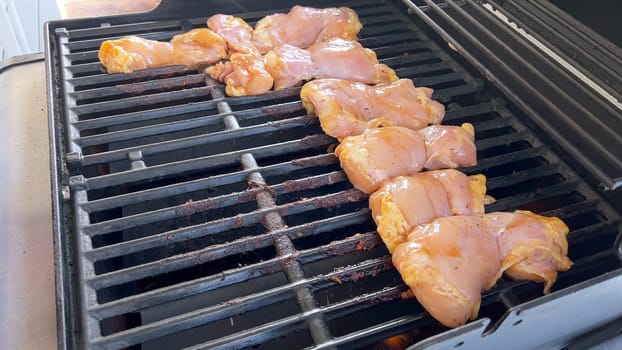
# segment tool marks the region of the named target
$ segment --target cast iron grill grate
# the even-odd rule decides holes
[[[101,41],[133,34],[161,41],[205,23],[205,18],[186,20],[57,29],[55,62],[61,91],[57,119],[64,134],[61,159],[68,165],[62,179],[72,191],[68,207],[73,221],[67,231],[75,245],[73,286],[83,343],[93,348],[267,348],[367,346],[393,335],[416,329],[416,340],[444,331],[414,300],[401,300],[405,289],[377,235],[367,209],[367,198],[350,185],[331,151],[336,142],[322,133],[316,118],[306,116],[295,88],[259,96],[226,98],[221,85],[205,78],[199,71],[170,66],[126,75],[104,74],[96,56]],[[381,2],[362,0],[346,3],[357,11],[364,25],[359,41],[376,52],[380,60],[396,69],[397,75],[435,89],[435,97],[448,106],[445,124],[471,123],[475,126],[479,161],[477,166],[463,170],[470,174],[481,172],[488,176],[488,192],[498,199],[486,211],[524,209],[562,217],[570,226],[570,255],[576,266],[561,275],[554,289],[561,289],[621,267],[612,250],[619,223],[618,215],[523,123],[521,117],[483,82],[467,71],[451,54],[435,44],[401,6]],[[503,279],[484,297],[480,317],[499,318],[512,306],[541,296],[541,285]],[[238,14],[251,23],[276,10]]]

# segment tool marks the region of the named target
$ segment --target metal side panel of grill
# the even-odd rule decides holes
[[[253,23],[267,14],[288,10],[289,2],[276,9],[249,8],[239,1],[228,7],[206,6],[197,11],[161,12],[143,15],[51,22],[46,28],[55,239],[60,342],[61,348],[127,349],[180,348],[373,348],[389,337],[409,331],[413,342],[453,334],[433,320],[414,299],[403,300],[405,288],[376,232],[367,207],[367,197],[351,187],[332,151],[337,141],[323,134],[316,118],[306,115],[299,98],[300,87],[255,96],[231,98],[224,95],[222,85],[206,78],[201,72],[176,66],[139,71],[129,75],[104,73],[96,55],[101,41],[133,34],[160,41],[196,27],[204,27],[208,15],[227,11]],[[488,192],[497,199],[486,211],[524,209],[560,217],[571,227],[569,256],[575,263],[571,270],[560,274],[552,295],[543,297],[541,285],[502,278],[493,289],[484,294],[479,320],[464,327],[489,328],[531,303],[543,304],[586,289],[622,271],[614,243],[620,231],[620,215],[551,148],[551,141],[534,132],[529,116],[446,45],[425,22],[400,2],[358,0],[345,3],[330,1],[303,2],[317,7],[348,6],[357,11],[364,26],[359,40],[400,76],[436,90],[433,96],[448,107],[444,124],[474,124],[479,165],[461,170],[469,174],[481,172],[488,177]],[[429,14],[435,5],[416,8]]]

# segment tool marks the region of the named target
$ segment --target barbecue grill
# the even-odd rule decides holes
[[[407,332],[417,347],[561,347],[583,333],[622,317],[622,307],[616,302],[622,284],[622,264],[616,239],[620,233],[619,190],[622,171],[620,110],[562,66],[553,62],[499,17],[520,25],[520,19],[503,0],[484,5],[474,1],[414,2],[360,0],[341,3],[330,1],[301,1],[296,3],[318,7],[349,6],[357,12],[364,26],[359,41],[372,50],[401,77],[413,79],[416,85],[435,88],[434,98],[448,106],[444,124],[474,124],[479,164],[462,170],[468,174],[483,173],[488,177],[488,193],[497,199],[486,211],[525,209],[562,218],[570,226],[569,255],[575,264],[568,272],[561,273],[551,295],[542,296],[542,285],[503,278],[483,296],[479,319],[452,331],[441,326],[414,300],[401,298],[407,289],[395,270],[370,218],[366,196],[351,187],[332,151],[337,141],[323,134],[316,117],[307,116],[299,99],[300,87],[257,96],[225,97],[223,86],[196,70],[175,65],[127,74],[105,74],[96,56],[101,41],[134,34],[159,41],[204,25],[208,16],[217,13],[235,14],[253,24],[264,15],[286,11],[295,3],[280,3],[276,8],[250,1],[163,1],[158,9],[145,14],[49,22],[46,27],[46,59],[48,78],[56,266],[60,347],[101,349],[314,348],[379,348],[384,339]]]

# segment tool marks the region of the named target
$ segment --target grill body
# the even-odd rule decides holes
[[[400,294],[406,290],[376,232],[368,213],[366,196],[352,188],[331,151],[337,141],[323,134],[316,118],[306,116],[296,88],[255,96],[232,98],[224,96],[223,87],[199,72],[179,67],[164,67],[127,75],[103,73],[96,55],[101,41],[133,34],[160,41],[204,24],[207,16],[221,12],[235,14],[254,24],[260,17],[289,8],[264,9],[262,4],[189,2],[201,10],[171,13],[168,2],[151,14],[55,22],[47,24],[47,59],[52,151],[54,216],[61,347],[116,348],[286,348],[375,347],[385,338],[407,331],[423,345],[444,345],[508,322],[525,309],[538,310],[539,305],[559,305],[601,284],[606,298],[620,282],[621,264],[613,245],[619,232],[619,213],[561,157],[567,157],[513,100],[486,80],[461,55],[448,48],[432,28],[401,3],[362,0],[349,2],[301,2],[315,7],[348,6],[357,11],[364,26],[359,39],[402,77],[435,89],[434,97],[447,106],[445,124],[473,123],[479,160],[476,167],[463,169],[467,174],[482,173],[488,177],[488,192],[497,199],[486,211],[523,209],[560,217],[571,227],[569,255],[576,265],[560,275],[552,296],[542,297],[540,285],[503,279],[484,296],[479,320],[449,333],[428,316],[415,300],[403,300]],[[620,314],[609,308],[600,322]],[[426,14],[431,7],[417,7]],[[529,325],[529,316],[520,320]]]

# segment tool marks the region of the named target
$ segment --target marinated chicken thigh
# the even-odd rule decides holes
[[[334,38],[327,41],[316,44],[307,49],[303,49],[287,44],[275,48],[265,55],[267,70],[274,79],[274,89],[277,90],[292,87],[305,80],[320,78],[335,78],[368,84],[389,83],[398,79],[393,70],[386,65],[378,63],[377,57],[373,51],[365,48],[358,42]]]
[[[439,218],[428,224],[416,226],[407,237],[406,241],[398,245],[393,252],[393,264],[418,300],[433,317],[448,327],[456,327],[477,316],[481,298],[481,291],[491,288],[504,272],[512,279],[545,282],[544,293],[549,293],[559,271],[567,271],[573,264],[567,256],[567,239],[568,227],[558,218],[541,216],[528,211],[516,211],[511,213],[498,212],[473,216],[451,216]]]
[[[381,84],[373,86],[341,79],[318,79],[305,84],[300,93],[303,104],[309,114],[314,113],[318,115],[322,128],[327,135],[340,139],[347,136],[360,135],[366,128],[381,126],[401,126],[413,129],[419,129],[431,124],[440,124],[443,118],[445,110],[443,105],[431,99],[433,89],[422,87],[415,87],[411,79],[401,79],[389,84]]]
[[[369,206],[379,234],[390,252],[394,250],[397,245],[405,241],[407,236],[414,227],[418,225],[432,222],[435,218],[454,215],[466,215],[483,214],[484,208],[486,185],[486,177],[480,174],[468,176],[457,170],[449,169],[418,173],[411,176],[401,176],[386,182],[375,192],[369,197]]]
[[[176,36],[169,42],[163,42],[141,38],[136,36],[131,36],[116,40],[107,40],[102,43],[98,55],[99,59],[109,73],[130,73],[137,70],[172,65],[207,65],[228,57],[227,52],[227,44],[221,36],[208,29],[196,29]]]
[[[366,129],[361,135],[346,137],[336,149],[335,153],[340,160],[342,167],[351,183],[362,192],[369,194],[378,189],[385,181],[397,176],[414,174],[422,170],[426,160],[425,144],[420,134],[410,129],[402,127],[384,127],[386,128]]]
[[[501,265],[501,257],[493,231],[480,216],[451,216],[436,219],[432,223],[418,226],[409,234],[406,241],[395,248],[392,259],[394,265],[419,302],[434,318],[447,327],[457,327],[476,317],[480,308],[482,291],[490,288],[495,284]]]
[[[252,33],[252,27],[240,18],[232,16],[218,14],[209,18],[207,22],[209,28],[220,35],[226,40],[230,54],[229,61],[219,63],[206,69],[206,73],[211,77],[226,84],[225,92],[230,96],[236,96],[255,95],[264,93],[270,90],[273,84],[273,78],[267,71],[265,67],[265,61],[260,52],[251,41]]]
[[[469,123],[464,123],[460,127],[444,125],[434,125],[418,130],[424,139],[426,150],[427,160],[424,166],[428,170],[438,169],[464,167],[476,165],[477,159],[477,155],[474,140],[474,127]]]
[[[265,53],[276,47],[286,44],[301,48],[305,48],[313,44],[337,37],[350,40],[357,40],[357,36],[362,26],[356,13],[347,7],[319,9],[300,6],[294,6],[287,14],[279,13],[267,16],[258,21],[252,36],[253,42],[261,52]]]
[[[472,137],[455,138],[455,135],[461,133],[452,129],[463,129],[457,126],[443,126],[444,132],[433,133],[438,137],[432,138],[424,137],[430,134],[426,129],[431,128],[437,128],[437,126],[432,126],[418,130],[414,130],[397,126],[391,126],[366,130],[361,135],[345,137],[335,151],[340,160],[341,165],[353,185],[362,192],[370,194],[375,191],[386,181],[395,177],[415,174],[419,172],[429,164],[437,167],[430,170],[446,167],[455,167],[476,164],[475,148]],[[448,152],[440,152],[443,146],[453,148]],[[442,158],[437,157],[437,153],[442,153]]]
[[[572,263],[568,257],[568,243],[566,237],[569,230],[563,221],[555,217],[547,217],[535,214],[529,211],[516,211],[511,213],[503,212],[495,212],[484,215],[498,236],[499,247],[502,259],[500,275],[504,272],[511,278],[517,280],[527,280],[545,283],[544,293],[548,294],[557,277],[558,271],[566,271],[571,267]]]

